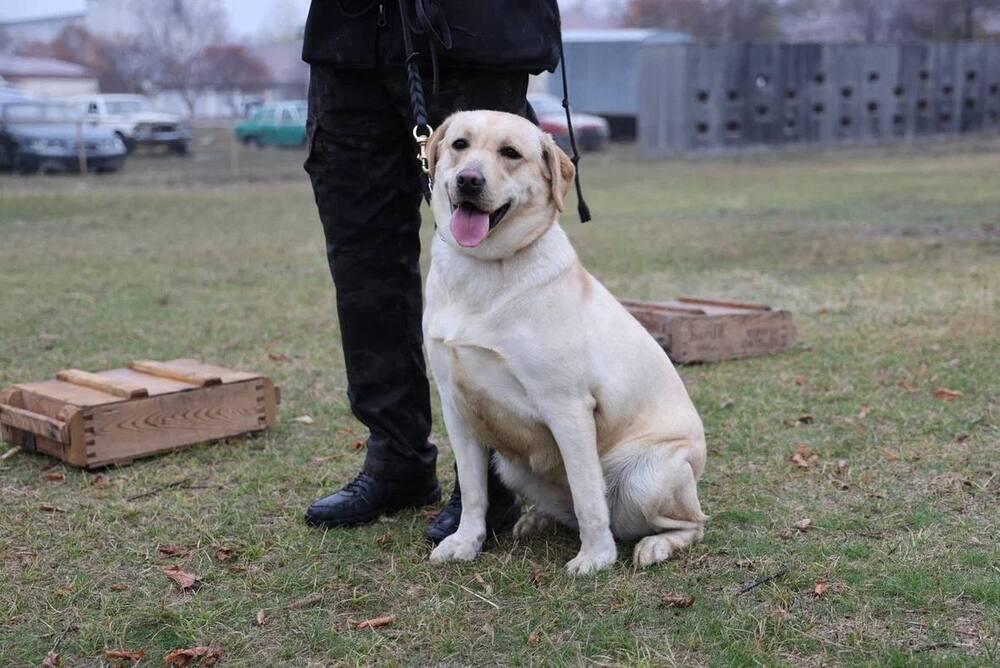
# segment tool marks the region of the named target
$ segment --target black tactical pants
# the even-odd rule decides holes
[[[406,76],[402,66],[376,70],[339,70],[312,66],[309,94],[309,155],[304,166],[310,176],[326,239],[327,256],[337,295],[337,306],[348,380],[348,395],[354,415],[371,430],[364,469],[373,475],[397,479],[414,478],[433,473],[438,449],[428,441],[431,423],[429,389],[422,346],[422,296],[419,235],[421,194]],[[430,123],[435,127],[455,110],[491,109],[526,115],[527,74],[442,69],[436,95],[432,95],[430,77],[425,78]]]

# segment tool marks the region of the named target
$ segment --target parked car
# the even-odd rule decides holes
[[[27,99],[0,102],[0,168],[23,173],[51,173],[79,170],[79,143],[82,139],[88,171],[103,172],[117,171],[123,164],[127,151],[121,139],[110,129],[88,125],[69,105]]]
[[[66,100],[90,120],[92,124],[110,129],[118,135],[130,152],[139,146],[152,147],[165,146],[174,153],[184,154],[188,152],[191,135],[190,126],[180,115],[157,110],[146,97],[138,95],[116,94],[75,96]]]
[[[246,146],[304,146],[306,142],[307,103],[303,101],[289,101],[264,105],[254,110],[249,117],[234,127],[235,137]]]
[[[527,97],[538,118],[540,127],[553,136],[559,146],[569,152],[570,143],[565,111],[560,100],[554,96],[547,94],[532,94]],[[608,122],[599,116],[574,112],[571,116],[572,123],[578,147],[582,150],[589,151],[603,150],[609,140],[610,132]]]

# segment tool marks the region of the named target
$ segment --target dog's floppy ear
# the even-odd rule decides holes
[[[551,190],[551,196],[556,205],[557,209],[560,213],[564,211],[564,199],[575,176],[575,168],[571,160],[562,149],[558,146],[550,135],[546,134],[543,144],[543,158],[546,163]]]
[[[443,121],[439,127],[433,132],[428,142],[426,150],[428,161],[428,167],[431,178],[433,179],[435,172],[440,146],[446,133],[452,117],[449,117]]]

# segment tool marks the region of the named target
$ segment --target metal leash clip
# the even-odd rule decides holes
[[[418,150],[417,157],[420,162],[422,171],[427,178],[429,188],[433,188],[432,178],[429,167],[429,162],[426,150],[427,144],[433,132],[433,128],[428,124],[422,124],[426,134],[420,134],[421,125],[415,125],[412,132],[414,139],[418,146]]]

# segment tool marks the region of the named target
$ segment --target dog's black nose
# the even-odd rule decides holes
[[[480,171],[472,169],[467,169],[460,172],[456,178],[456,184],[460,193],[467,196],[477,195],[481,193],[485,184],[485,177]]]

